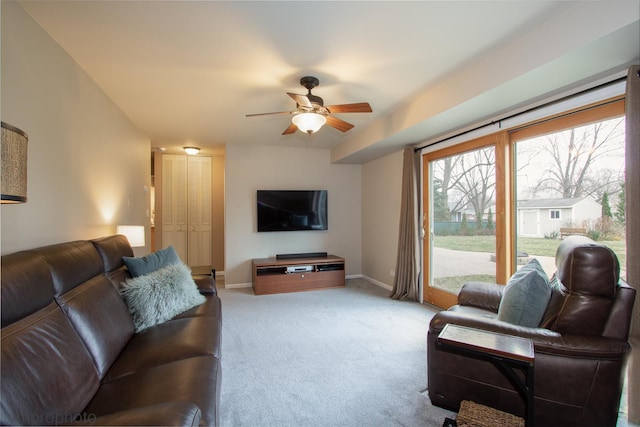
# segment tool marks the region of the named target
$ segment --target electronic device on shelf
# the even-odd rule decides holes
[[[310,258],[318,258],[323,257],[327,258],[328,254],[327,252],[309,252],[307,253],[296,253],[278,254],[276,255],[276,259],[281,260],[287,259]]]
[[[286,273],[290,273],[309,272],[314,271],[314,267],[311,265],[296,265],[294,266],[290,266],[286,267]]]
[[[340,263],[336,263],[332,264],[319,264],[317,267],[317,271],[321,272],[324,271],[333,271],[344,270],[344,264]]]

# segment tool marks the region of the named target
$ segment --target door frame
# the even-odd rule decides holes
[[[515,221],[512,209],[507,208],[513,199],[513,187],[512,152],[507,132],[504,131],[484,136],[453,146],[425,153],[422,156],[423,181],[422,186],[422,212],[424,235],[422,252],[423,256],[423,301],[446,309],[457,304],[457,295],[442,290],[435,287],[430,284],[432,228],[430,222],[431,214],[430,210],[431,204],[429,197],[431,175],[428,162],[435,160],[491,146],[495,148],[496,206],[495,218],[496,236],[496,282],[505,284],[515,267],[514,242],[513,233],[515,229]]]

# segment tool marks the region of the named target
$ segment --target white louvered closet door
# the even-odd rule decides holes
[[[210,267],[213,259],[212,248],[213,237],[212,232],[212,161],[210,157],[188,157],[188,266],[193,267]]]
[[[211,157],[175,155],[162,155],[162,247],[173,245],[182,261],[191,267],[194,273],[208,273],[211,267],[213,258],[212,247],[212,161]]]
[[[162,247],[173,246],[182,260],[187,262],[187,241],[188,237],[187,230],[187,160],[186,156],[173,155],[162,155]]]

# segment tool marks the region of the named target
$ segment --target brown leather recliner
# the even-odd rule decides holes
[[[628,339],[633,306],[636,291],[619,278],[619,262],[613,251],[586,238],[574,236],[566,239],[559,245],[556,255],[556,277],[565,288],[554,289],[539,327],[524,327],[498,320],[498,310],[504,286],[476,282],[465,284],[459,294],[457,305],[435,315],[431,321],[428,336],[427,368],[429,397],[434,405],[457,411],[462,400],[468,400],[521,416],[525,414],[524,401],[509,381],[492,362],[449,352],[436,344],[438,335],[446,324],[455,324],[505,334],[529,338],[533,341],[535,352],[534,397],[534,417],[536,426],[616,426],[623,383],[626,359],[631,349]]]

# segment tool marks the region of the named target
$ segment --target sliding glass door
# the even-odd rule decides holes
[[[533,258],[539,259],[549,277],[555,272],[554,253],[562,239],[571,234],[585,235],[614,249],[623,267],[626,261],[624,187],[624,99],[612,99],[512,129],[505,129],[500,132],[423,155],[423,224],[425,235],[423,248],[424,300],[445,309],[457,303],[457,295],[464,282],[479,281],[506,284],[510,276],[520,267]]]
[[[537,258],[550,277],[555,271],[555,251],[560,241],[570,235],[585,235],[598,242],[606,245],[615,251],[622,267],[621,276],[626,277],[624,268],[626,262],[624,178],[625,174],[625,125],[621,100],[513,132],[510,137],[515,147],[515,161],[517,166],[515,215],[516,237],[518,252],[516,268],[533,258]]]
[[[491,139],[485,139],[466,144],[454,151],[445,149],[425,156],[424,169],[428,178],[425,182],[425,199],[427,208],[425,212],[425,230],[430,230],[425,240],[425,252],[428,256],[428,261],[425,300],[438,306],[448,306],[455,302],[461,286],[468,281],[496,282],[496,235],[495,231],[496,193],[496,151]]]

